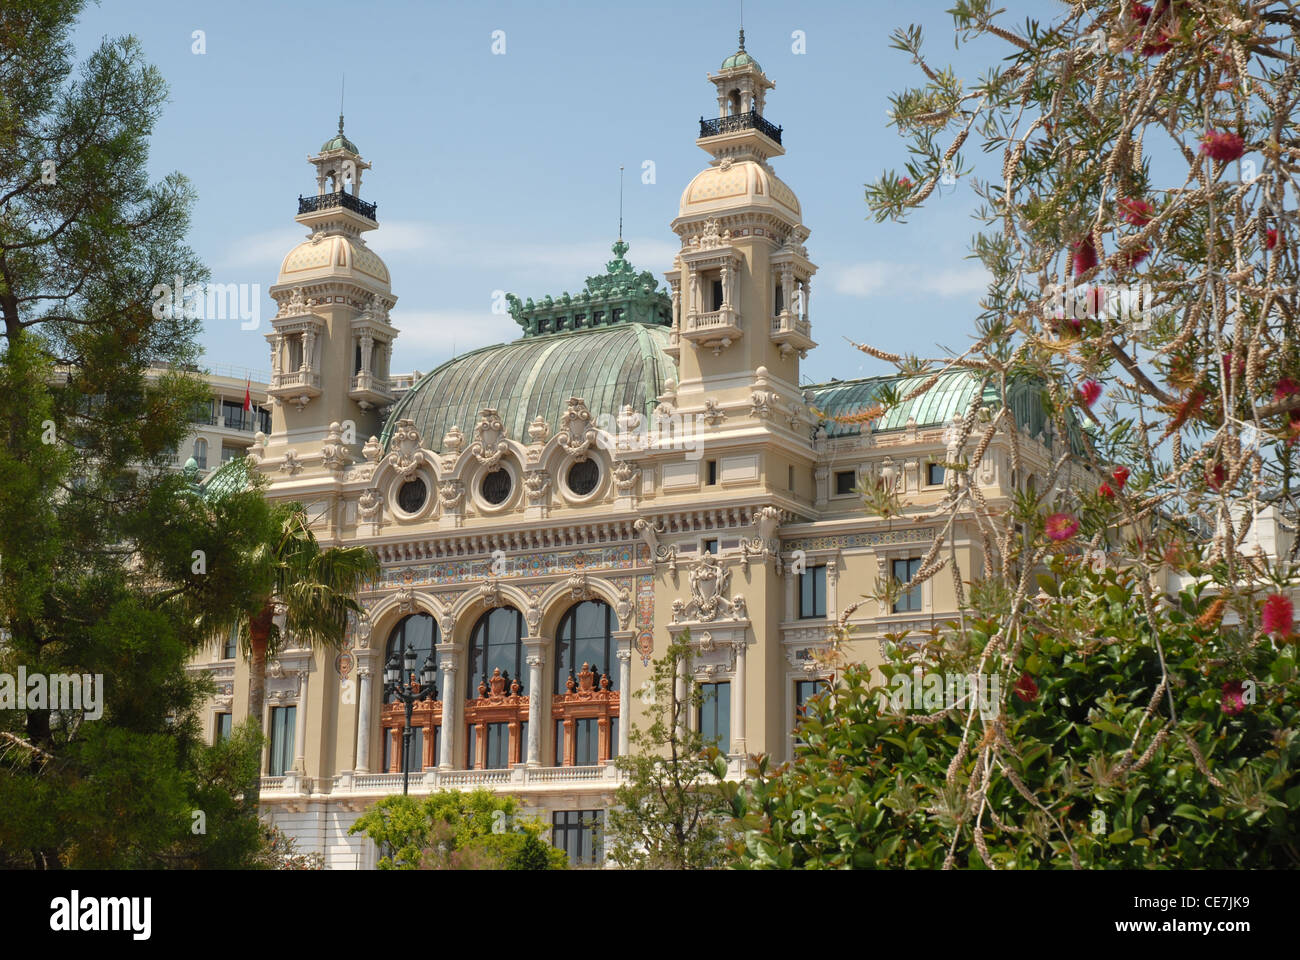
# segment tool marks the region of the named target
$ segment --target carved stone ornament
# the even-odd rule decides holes
[[[613,474],[617,490],[619,496],[624,497],[632,496],[640,476],[640,469],[628,461],[618,460],[613,464]]]
[[[528,624],[530,635],[535,636],[540,625],[542,614],[541,608],[535,603],[529,605],[525,615],[526,620]]]
[[[414,596],[412,588],[408,587],[403,587],[398,590],[396,596],[397,606],[400,613],[410,613],[414,608]]]
[[[584,572],[579,572],[569,575],[567,582],[567,586],[573,600],[577,601],[581,600],[590,599],[593,595],[588,579],[588,575]]]
[[[438,488],[439,497],[444,511],[454,511],[460,508],[464,495],[463,482],[458,480],[447,480],[439,483]]]
[[[475,440],[470,449],[476,460],[486,468],[485,472],[491,472],[497,468],[509,447],[505,437],[503,423],[497,410],[490,408],[485,408],[479,412],[479,419],[474,430]]]
[[[673,608],[674,623],[693,618],[702,622],[711,622],[721,617],[737,619],[746,617],[744,601],[742,597],[727,598],[726,594],[730,587],[731,574],[729,569],[722,565],[714,554],[706,553],[699,557],[689,574],[691,597],[688,602],[674,601]]]
[[[536,506],[541,504],[550,488],[551,482],[550,476],[545,471],[528,471],[524,477],[524,485],[529,501],[529,506]]]
[[[249,447],[246,456],[249,467],[257,467],[262,461],[264,457],[264,452],[268,442],[268,437],[264,432],[258,431],[255,435],[254,440],[254,444]]]
[[[280,472],[287,472],[290,476],[294,476],[303,469],[303,464],[299,459],[296,450],[290,449],[285,453],[281,464],[279,468]]]
[[[484,607],[490,609],[502,606],[504,603],[498,580],[492,579],[483,582],[478,589],[478,599]]]
[[[621,629],[627,630],[630,627],[632,615],[634,611],[634,607],[631,594],[628,589],[624,588],[620,590],[615,608],[615,612]]]
[[[585,460],[588,451],[596,441],[596,432],[591,414],[584,400],[576,397],[570,397],[556,437],[557,442],[575,461]]]
[[[650,549],[652,561],[668,563],[671,570],[676,570],[676,547],[663,544],[659,541],[659,534],[664,532],[664,526],[653,524],[645,518],[639,518],[634,521],[634,528]]]
[[[544,444],[549,437],[550,433],[549,423],[539,414],[528,426],[528,431],[530,442],[534,444]]]
[[[364,491],[358,499],[358,507],[360,519],[366,522],[379,522],[382,510],[382,498],[376,488],[371,488]]]
[[[342,430],[340,423],[336,421],[330,424],[321,448],[323,464],[330,470],[342,470],[353,461],[343,441]]]
[[[363,457],[368,461],[377,464],[383,454],[383,449],[377,437],[372,435],[367,441],[363,447],[362,452]]]
[[[420,435],[412,419],[402,419],[398,421],[390,443],[389,461],[402,479],[408,481],[412,479],[421,465],[428,463],[427,453],[421,447]]]
[[[456,456],[460,454],[464,444],[464,434],[458,426],[452,425],[444,435],[442,439],[442,452],[449,455]]]
[[[721,409],[716,399],[712,398],[705,398],[704,403],[705,410],[703,417],[710,426],[718,426],[727,416],[726,412]]]

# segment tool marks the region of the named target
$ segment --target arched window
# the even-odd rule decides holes
[[[426,658],[434,657],[434,648],[440,639],[439,628],[433,617],[424,613],[415,613],[402,618],[391,630],[385,650],[385,663],[395,655],[401,664],[408,644],[415,652],[417,675]],[[442,707],[441,699],[417,701],[412,712],[412,731],[408,768],[415,771],[438,764]],[[402,771],[402,733],[405,723],[405,707],[394,695],[387,697],[382,713],[383,739],[383,770],[395,773]]]
[[[197,438],[194,443],[193,454],[199,469],[207,469],[208,440],[201,438]]]
[[[555,731],[555,762],[557,766],[593,765],[606,761],[617,754],[619,706],[620,695],[617,689],[617,670],[614,666],[614,614],[609,605],[600,601],[585,601],[569,609],[561,620],[556,635],[555,664],[555,682],[552,712]]]
[[[491,610],[479,619],[472,631],[469,655],[469,681],[472,689],[477,681],[477,697],[471,696],[466,707],[466,766],[475,769],[497,769],[524,762],[529,700],[522,675],[524,664],[524,622],[522,614],[513,608],[503,607]]]

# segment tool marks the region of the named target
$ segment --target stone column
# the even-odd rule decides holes
[[[309,674],[305,669],[297,673],[299,683],[296,714],[295,735],[295,754],[294,769],[301,775],[305,776],[305,757],[306,717],[308,706],[308,682]]]
[[[528,694],[529,698],[529,715],[526,748],[526,763],[528,767],[540,767],[541,734],[543,723],[543,683],[545,660],[544,647],[545,639],[528,637],[523,640],[527,654],[526,661],[529,668]]]
[[[631,723],[631,668],[633,631],[623,631],[618,637],[618,648],[615,655],[619,662],[618,673],[619,717],[617,756],[626,756],[629,749],[629,734]]]
[[[444,677],[442,739],[439,769],[450,770],[454,768],[454,760],[459,739],[460,709],[461,703],[456,656],[459,652],[458,646],[451,643],[444,643],[436,645],[440,658],[440,668]]]
[[[369,750],[371,739],[371,672],[368,665],[358,669],[358,723],[356,772],[369,773]]]
[[[734,687],[732,692],[731,713],[732,741],[729,752],[743,756],[746,754],[746,731],[745,727],[746,705],[746,641],[743,635],[735,644],[735,656]]]
[[[827,593],[827,617],[833,620],[837,618],[838,609],[837,598],[837,586],[839,575],[837,558],[829,558],[826,563]]]

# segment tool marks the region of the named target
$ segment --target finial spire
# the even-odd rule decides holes
[[[344,105],[345,83],[345,74],[341,74],[340,106],[339,123],[339,135],[342,136],[344,132]]]
[[[743,0],[740,0],[740,18],[739,41],[739,48],[742,53],[745,50],[743,19],[743,12],[744,4]]]
[[[623,234],[623,176],[624,166],[620,165],[619,209],[619,227],[618,238],[621,243]]]

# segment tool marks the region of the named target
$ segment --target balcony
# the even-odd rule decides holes
[[[415,769],[410,771],[409,789],[411,794],[425,794],[444,789],[474,789],[483,788],[494,791],[513,791],[522,788],[560,792],[583,786],[611,789],[623,781],[623,777],[612,761],[604,764],[584,766],[537,767],[533,768],[518,764],[502,769],[443,770],[439,768]],[[403,779],[402,773],[346,773],[333,777],[332,795],[384,795],[401,792]]]
[[[803,356],[817,344],[810,336],[811,325],[808,319],[784,311],[772,318],[771,340],[780,346],[783,356],[797,350]]]
[[[298,215],[312,213],[339,207],[352,211],[372,221],[377,222],[376,214],[377,204],[364,202],[351,194],[342,191],[306,197],[298,196]]]
[[[387,379],[380,377],[368,371],[362,371],[355,374],[352,379],[348,396],[364,408],[385,406],[392,403],[394,398]]]
[[[272,395],[284,397],[309,399],[317,397],[321,394],[319,374],[309,369],[300,369],[292,372],[273,374],[271,385],[268,392]]]
[[[741,337],[743,332],[740,326],[740,319],[734,310],[727,308],[712,312],[688,314],[680,336],[701,346],[712,347],[715,355]]]
[[[779,145],[782,141],[782,128],[769,123],[755,111],[707,120],[701,117],[700,122],[700,137],[703,138],[739,132],[753,128]]]

